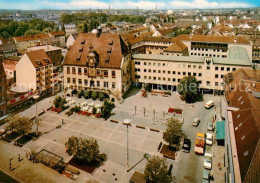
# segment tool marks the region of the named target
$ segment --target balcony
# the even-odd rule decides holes
[[[82,75],[82,73],[80,72],[78,72],[78,75]]]
[[[87,72],[84,72],[84,75],[87,75]]]
[[[116,75],[112,75],[112,78],[116,78]]]
[[[72,72],[68,71],[67,70],[67,74],[70,74]]]
[[[72,71],[72,74],[76,74],[76,71]]]

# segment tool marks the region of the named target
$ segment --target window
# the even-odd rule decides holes
[[[221,75],[221,78],[224,78],[224,75]]]
[[[136,60],[135,64],[137,65],[141,65],[139,61],[138,63]]]
[[[202,73],[198,73],[198,76],[201,77],[202,75]]]
[[[168,75],[169,74],[172,72],[168,71]]]
[[[75,74],[76,74],[76,70],[75,67],[72,67],[72,73]]]
[[[208,81],[206,83],[208,87],[210,85],[210,81]]]
[[[233,68],[232,71],[235,71],[236,69],[237,68]]]
[[[144,61],[144,65],[147,65],[146,61],[145,63]]]
[[[100,76],[100,70],[97,70],[97,76]],[[87,74],[85,72],[84,70],[84,74]]]
[[[108,88],[108,82],[104,82],[104,88]]]
[[[193,65],[193,69],[196,69],[196,65]]]
[[[210,70],[210,66],[207,66],[207,70]]]
[[[153,73],[156,73],[156,70],[153,70]]]
[[[147,69],[144,69],[144,72],[147,72]]]
[[[176,74],[176,71],[172,71],[172,74]]]
[[[67,74],[70,74],[70,67],[67,67]]]
[[[193,76],[196,76],[198,74],[194,73],[193,72]]]
[[[217,74],[215,74],[215,78],[218,78],[220,76]]]
[[[174,82],[177,80],[174,78],[171,80]]]
[[[115,89],[116,85],[113,81],[112,86],[113,89],[114,87]]]
[[[183,72],[183,75],[186,75],[186,72]]]
[[[219,68],[220,67],[215,67],[216,72]]]
[[[116,72],[114,71],[112,71],[112,78],[116,78]],[[140,72],[140,69],[139,70]]]
[[[100,81],[97,81],[97,86],[100,87]]]
[[[227,71],[230,71],[230,67],[227,67]]]
[[[188,68],[191,68],[191,65],[188,65]]]
[[[156,77],[153,77],[153,80],[156,80]]]
[[[78,84],[82,84],[82,79],[78,79]]]
[[[158,66],[161,66],[161,63],[158,63]]]
[[[202,69],[202,66],[199,66],[199,69]]]
[[[76,84],[76,78],[73,78],[73,84]]]
[[[151,69],[149,69],[148,72],[151,72]]]
[[[219,83],[217,82],[215,82],[215,86],[218,86]]]
[[[81,75],[82,74],[81,69],[82,68],[78,68],[78,74]]]
[[[144,76],[144,79],[147,79],[147,76]]]
[[[158,70],[158,73],[161,73],[161,70]]]
[[[191,72],[188,72],[188,76],[191,76]]]
[[[224,71],[224,67],[221,67],[221,71]]]
[[[88,86],[86,85],[88,85],[88,80],[86,78],[84,81],[84,85]]]
[[[108,70],[104,70],[103,73],[104,73],[104,77],[108,77]]]
[[[181,75],[181,72],[178,72],[178,75]]]
[[[135,78],[138,79],[141,77],[139,75],[135,75]]]
[[[71,79],[69,78],[67,78],[67,83],[70,83],[71,81]],[[0,89],[0,91],[1,91],[1,90]]]
[[[87,75],[87,68],[84,68],[84,75]],[[97,72],[101,72],[98,70],[97,70]],[[100,74],[101,73],[99,73],[99,74]]]

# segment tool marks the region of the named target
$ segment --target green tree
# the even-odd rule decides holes
[[[33,123],[30,119],[26,117],[22,117],[18,115],[17,115],[10,117],[7,121],[8,125],[6,127],[7,130],[11,130],[13,132],[15,130],[19,133],[23,134],[23,135],[27,133],[31,130]]]
[[[114,103],[108,101],[104,101],[104,103],[101,109],[102,117],[106,119],[108,117],[111,115],[111,112],[115,106]]]
[[[163,139],[167,142],[168,142],[170,146],[174,144],[179,145],[181,138],[184,134],[182,130],[182,127],[183,123],[178,119],[174,117],[167,119],[166,127],[167,127],[166,129],[163,133]]]
[[[144,172],[146,179],[149,183],[170,183],[172,180],[172,176],[170,175],[168,175],[168,165],[165,158],[161,158],[158,156],[152,156],[148,161],[145,168]]]
[[[185,76],[185,77],[181,79],[177,87],[177,89],[180,95],[181,95],[181,99],[184,100],[189,103],[192,103],[202,99],[202,95],[199,92],[199,83],[194,76]]]
[[[61,30],[64,32],[65,32],[65,25],[63,23],[62,26]]]
[[[96,100],[98,96],[98,93],[95,91],[93,91],[91,97],[93,100]]]
[[[28,30],[23,34],[26,35],[32,35],[41,34],[42,32],[38,30],[30,29]]]
[[[60,109],[64,108],[64,104],[66,104],[66,99],[60,96],[56,96],[53,103],[55,106],[55,108],[62,108]]]
[[[91,96],[91,91],[87,90],[88,91],[84,91],[84,97],[85,99],[89,99]]]
[[[66,150],[66,152],[76,160],[81,163],[85,164],[94,165],[101,165],[105,160],[106,162],[107,158],[106,154],[102,153],[100,153],[99,146],[97,142],[94,138],[86,139],[84,139],[80,137],[71,136],[65,144]]]

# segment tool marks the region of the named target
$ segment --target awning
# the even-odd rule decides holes
[[[224,140],[225,138],[225,121],[220,121],[216,122],[216,140]]]

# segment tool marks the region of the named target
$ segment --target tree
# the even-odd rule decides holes
[[[71,157],[72,155],[74,159],[80,163],[92,165],[101,165],[105,160],[106,162],[107,158],[106,154],[102,153],[100,153],[99,148],[99,146],[97,142],[94,138],[86,139],[84,139],[80,137],[71,136],[65,144],[67,154],[68,153]]]
[[[112,109],[115,107],[114,103],[107,101],[105,101],[104,104],[101,109],[102,117],[106,119],[106,118],[110,116],[111,114]]]
[[[96,100],[98,96],[98,93],[95,91],[93,91],[91,97],[93,100]]]
[[[60,96],[56,96],[58,97],[55,97],[53,104],[55,105],[55,108],[61,108],[61,110],[64,106],[65,103],[66,105],[66,99]]]
[[[30,29],[28,30],[23,34],[26,35],[32,35],[41,34],[42,32],[38,30]]]
[[[61,30],[64,32],[65,32],[65,25],[63,23],[62,26]]]
[[[144,173],[147,181],[151,183],[170,183],[172,180],[172,176],[170,175],[168,175],[168,166],[165,158],[161,158],[158,156],[152,156],[148,161],[145,168]]]
[[[7,120],[8,125],[6,126],[6,130],[11,130],[13,132],[15,130],[19,133],[23,134],[23,135],[27,133],[31,130],[33,123],[30,119],[26,117],[22,117],[18,115],[14,115],[16,116],[9,117]]]
[[[174,144],[175,144],[179,145],[180,141],[181,138],[184,134],[182,130],[182,127],[183,123],[178,119],[174,117],[167,119],[166,128],[167,126],[166,130],[163,133],[163,139],[167,142],[168,142],[170,146]]]
[[[184,76],[186,77],[182,78],[177,88],[178,91],[181,96],[182,100],[184,100],[188,103],[192,103],[197,101],[201,99],[202,97],[202,95],[198,92],[199,88],[199,83],[194,76]]]

